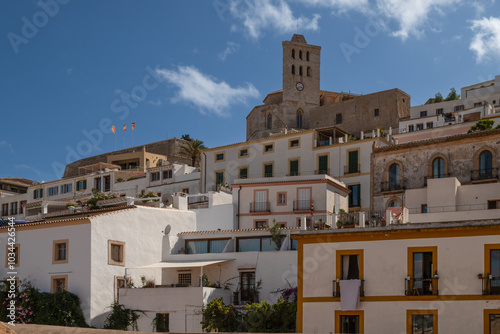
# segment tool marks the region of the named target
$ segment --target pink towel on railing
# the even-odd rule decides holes
[[[356,310],[358,309],[360,294],[359,296],[361,281],[359,280],[340,280],[339,284],[340,288],[341,310],[344,311]]]

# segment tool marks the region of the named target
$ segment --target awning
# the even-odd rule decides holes
[[[200,261],[168,261],[156,263],[144,266],[139,267],[136,269],[143,268],[186,268],[199,267],[203,267],[211,265],[224,263],[235,260],[233,259],[226,259],[222,260]]]

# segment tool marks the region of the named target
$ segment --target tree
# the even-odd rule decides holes
[[[450,92],[444,101],[449,101],[456,100],[460,99],[460,95],[456,93],[456,92],[455,88],[451,88],[450,91]]]
[[[467,133],[471,133],[480,131],[484,131],[493,129],[494,121],[492,120],[483,119],[481,120],[480,120],[474,125],[469,129]],[[494,129],[500,129],[500,125],[497,125]]]
[[[189,134],[185,134],[181,136],[181,139],[188,141],[192,141],[193,140],[190,136]]]
[[[443,97],[439,91],[436,95],[435,93],[435,96],[434,103],[442,102],[443,101]]]
[[[196,162],[201,158],[201,151],[206,148],[203,143],[203,141],[196,139],[192,139],[192,140],[188,142],[181,146],[187,155],[188,154],[191,159],[191,164],[194,168],[196,166]]]

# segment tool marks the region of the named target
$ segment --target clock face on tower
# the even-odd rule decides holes
[[[303,83],[299,82],[296,84],[296,88],[298,91],[302,91],[304,87]]]

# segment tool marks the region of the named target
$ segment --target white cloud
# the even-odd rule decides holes
[[[300,17],[295,17],[289,5],[283,0],[269,0],[239,1],[233,0],[230,4],[230,11],[233,17],[241,21],[246,32],[252,39],[257,39],[261,36],[263,29],[269,29],[281,33],[288,33],[296,31],[297,26],[303,31],[312,30],[314,31],[319,29],[318,21],[321,15],[314,14],[312,18]],[[230,30],[234,30],[234,25]]]
[[[471,30],[475,33],[470,45],[469,49],[475,53],[477,62],[488,61],[492,56],[496,57],[500,57],[500,18],[494,17],[487,18],[485,17],[479,20],[472,20]]]
[[[3,141],[0,141],[0,148],[3,148],[7,150],[11,153],[14,153],[14,150],[12,145],[6,141],[5,140],[1,140]]]
[[[148,100],[150,104],[156,106],[160,106],[162,105],[162,101],[159,99],[155,101],[153,100]]]
[[[157,74],[179,89],[175,98],[171,99],[173,103],[184,102],[193,105],[198,108],[201,113],[211,112],[219,116],[229,116],[228,108],[232,105],[237,104],[245,104],[249,98],[255,98],[259,96],[259,92],[253,85],[249,83],[244,87],[232,87],[224,81],[217,82],[216,79],[199,71],[196,67],[190,66],[180,66],[175,70],[161,69],[156,70]]]
[[[225,50],[217,56],[223,61],[225,61],[226,57],[231,54],[239,50],[239,46],[237,43],[231,42],[227,42],[227,44]]]
[[[352,10],[354,11],[368,13],[371,11],[369,4],[369,0],[301,0],[299,1],[307,5],[325,7],[330,8],[334,14],[341,14]]]
[[[74,69],[72,68],[67,68],[66,71],[67,74],[70,75],[72,74]]]

